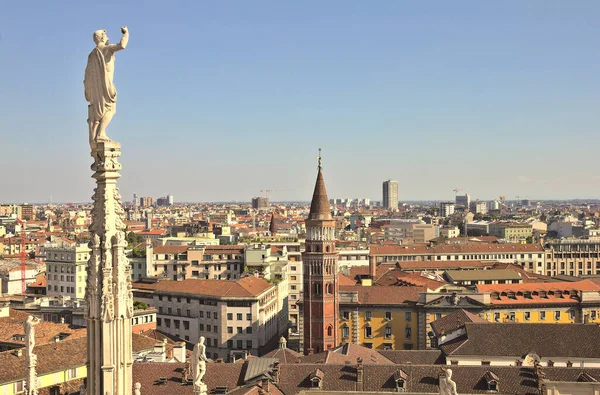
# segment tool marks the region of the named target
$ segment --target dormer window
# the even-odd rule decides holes
[[[393,378],[396,385],[396,392],[405,392],[406,390],[406,384],[408,380],[408,376],[405,371],[401,369],[394,371],[394,375]]]
[[[484,380],[486,381],[488,391],[498,392],[499,377],[493,372],[491,371],[487,371],[484,376]]]
[[[311,383],[311,387],[314,389],[321,389],[322,387],[322,383],[324,376],[324,372],[319,369],[317,369],[311,373],[309,377]]]

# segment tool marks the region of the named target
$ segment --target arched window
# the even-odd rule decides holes
[[[332,285],[331,283],[327,283],[326,286],[326,293],[328,294],[332,294]]]
[[[331,325],[327,327],[327,336],[330,337],[333,335],[333,333],[332,335],[333,329]]]

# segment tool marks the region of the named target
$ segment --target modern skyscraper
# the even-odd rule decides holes
[[[335,238],[335,222],[332,218],[324,181],[321,170],[321,158],[319,157],[318,173],[310,210],[306,225],[307,231],[305,251],[302,255],[303,261],[303,284],[304,350],[305,354],[316,353],[336,347],[338,343],[338,262],[339,256],[336,251]]]
[[[383,206],[385,209],[398,210],[398,182],[396,181],[389,180],[383,182]]]
[[[465,195],[456,195],[455,198],[455,202],[456,206],[461,206],[466,208],[469,209],[470,207],[471,200],[470,195],[469,195],[465,193]]]

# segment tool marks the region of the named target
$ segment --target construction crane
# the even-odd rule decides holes
[[[26,245],[25,241],[26,237],[25,228],[25,223],[17,218],[17,223],[21,225],[21,245],[20,249],[21,267],[21,276],[22,294],[24,295],[26,292],[26,257],[27,259],[26,252]]]
[[[462,188],[456,188],[453,190],[456,195],[459,191],[463,191],[467,192]]]
[[[260,192],[265,192],[265,196],[268,200],[269,196],[269,192],[290,191],[288,190],[290,189],[263,189],[265,190],[260,190]]]

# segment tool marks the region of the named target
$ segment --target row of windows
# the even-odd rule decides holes
[[[46,264],[46,268],[47,272],[62,273],[74,273],[75,271],[75,266],[71,265]],[[81,264],[76,266],[77,267],[77,271],[81,272],[85,270],[84,267],[85,265]]]
[[[253,333],[253,329],[251,326],[247,326],[245,332],[247,334],[251,334]],[[237,327],[237,329],[236,333],[239,334],[243,334],[244,332],[243,328],[241,327]],[[233,331],[233,327],[229,326],[227,328],[227,333],[231,334],[235,333]]]
[[[75,276],[73,276],[67,275],[69,276],[60,275],[60,278],[58,274],[54,274],[56,275],[48,274],[48,280],[53,281],[51,280],[58,281],[65,281],[65,277],[66,278],[66,281],[73,282],[75,282]],[[78,276],[78,281],[83,281],[83,277],[82,276]]]
[[[516,312],[509,312],[505,314],[506,319],[510,321],[516,321]],[[562,311],[553,311],[553,317],[555,321],[559,321],[561,319]],[[538,311],[538,318],[541,322],[546,320],[546,311]],[[494,322],[501,322],[501,313],[497,312],[494,315]],[[575,320],[575,313],[572,309],[568,311],[568,316],[570,320]],[[527,321],[531,320],[531,312],[524,312],[524,320]],[[596,311],[590,311],[590,318],[595,319],[596,317]]]
[[[371,326],[367,325],[364,329],[364,338],[373,338],[373,330]],[[412,328],[406,327],[404,331],[404,339],[412,339]],[[385,326],[385,333],[384,337],[389,340],[392,336],[392,328],[389,326]],[[342,329],[342,337],[349,338],[350,333],[350,329],[346,324]]]
[[[185,330],[189,330],[190,325],[190,321],[182,321],[175,319],[174,318],[173,322],[175,329],[180,329],[181,322],[183,322],[183,329]],[[171,328],[171,319],[168,318],[164,318],[164,323],[165,327],[167,328]],[[163,319],[159,318],[157,318],[157,325],[161,327],[163,323]],[[217,328],[215,325],[215,333]],[[203,326],[202,323],[201,326]]]
[[[177,316],[182,316],[182,309],[178,308],[174,309],[170,307],[167,307],[166,310],[162,306],[158,306],[159,314],[164,314],[165,310],[167,315],[173,315],[174,310]],[[218,312],[202,311],[198,311],[198,318],[205,318],[209,319],[211,318],[217,320],[218,318]],[[243,320],[243,313],[237,313],[235,318],[239,321]],[[247,321],[248,320],[252,320],[252,313],[246,313],[245,317]],[[227,313],[227,320],[233,320],[233,313]],[[186,314],[187,317],[192,317],[191,310],[187,309]]]
[[[52,286],[53,285],[47,285],[48,291],[52,291],[64,293],[64,292],[72,294],[76,293],[75,292],[75,287],[66,286],[60,286],[60,287],[56,285]],[[83,291],[82,287],[78,287],[78,291],[79,293],[83,292]]]
[[[412,312],[404,312],[404,319],[407,323],[408,322],[412,321]],[[342,317],[345,321],[350,319],[350,312],[348,311],[342,311]],[[365,320],[369,321],[372,320],[372,311],[365,311]],[[385,320],[391,321],[392,319],[392,312],[390,311],[385,311]]]

